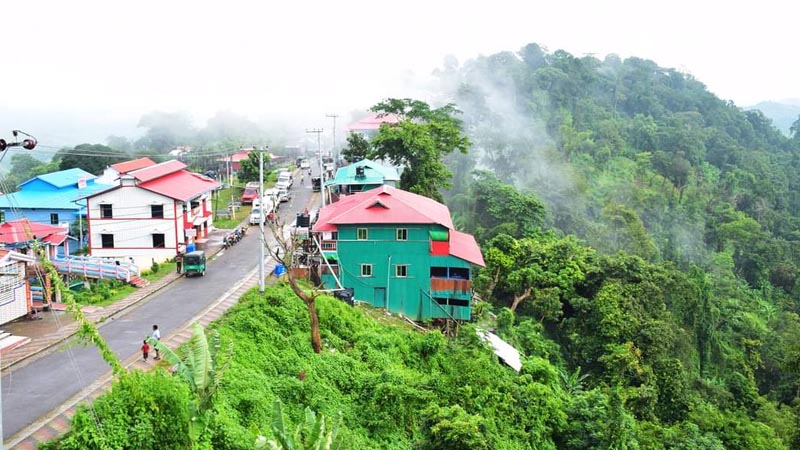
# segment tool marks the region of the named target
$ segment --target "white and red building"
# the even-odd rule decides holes
[[[93,256],[128,260],[132,258],[138,267],[149,267],[153,261],[162,262],[172,258],[191,241],[201,243],[206,239],[213,224],[211,193],[221,185],[208,177],[185,170],[187,166],[179,161],[172,160],[163,163],[150,165],[120,174],[117,186],[86,197],[88,219],[89,253]]]

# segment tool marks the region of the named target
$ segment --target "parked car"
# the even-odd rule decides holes
[[[259,194],[259,186],[260,186],[258,182],[251,182],[246,185],[240,201],[244,204],[251,204],[254,199],[258,198]]]
[[[280,202],[288,202],[291,198],[291,194],[287,187],[278,187],[278,198]]]
[[[259,207],[254,207],[251,211],[249,218],[249,223],[252,225],[257,225],[263,223],[265,220],[265,216],[262,212],[262,209]]]

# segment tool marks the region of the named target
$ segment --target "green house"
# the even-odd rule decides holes
[[[480,250],[473,236],[454,230],[448,207],[431,199],[389,186],[383,187],[343,197],[337,202],[322,209],[312,230],[321,246],[323,259],[320,265],[320,277],[326,289],[352,288],[356,299],[418,321],[433,318],[470,320],[471,312],[473,266],[485,266]]]
[[[325,189],[335,198],[341,195],[348,195],[373,189],[386,185],[394,187],[399,182],[400,176],[395,168],[384,166],[376,162],[366,159],[339,168],[334,178],[325,182]]]

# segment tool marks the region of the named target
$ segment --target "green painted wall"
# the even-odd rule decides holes
[[[451,256],[430,256],[429,231],[446,229],[438,225],[381,225],[375,226],[339,226],[337,248],[340,281],[344,287],[354,289],[355,300],[366,301],[376,307],[386,308],[391,312],[401,313],[415,320],[424,320],[430,318],[446,318],[450,315],[459,320],[470,320],[470,306],[439,306],[430,299],[430,266],[470,268],[470,263]],[[361,264],[372,264],[372,276],[361,276]],[[397,228],[407,228],[407,241],[397,241]],[[357,240],[357,228],[367,228],[367,240]],[[324,275],[323,280],[326,288],[333,288],[335,284],[332,277]],[[406,265],[406,277],[397,277],[397,265]],[[469,296],[458,293],[452,297],[469,301]]]

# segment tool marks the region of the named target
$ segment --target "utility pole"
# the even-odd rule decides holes
[[[318,152],[319,163],[320,169],[320,183],[322,198],[322,207],[325,207],[326,202],[325,197],[325,190],[324,185],[325,179],[325,175],[321,150],[320,140],[320,136],[323,131],[323,128],[314,128],[312,129],[306,129],[306,133],[313,133],[317,134]]]
[[[336,151],[336,120],[339,116],[334,113],[332,114],[326,114],[326,118],[333,118],[333,137],[332,152],[335,156],[335,163],[338,168],[339,158],[338,151]]]
[[[259,189],[258,194],[261,207],[261,211],[259,223],[259,239],[260,243],[259,262],[259,292],[262,293],[265,291],[265,264],[264,260],[265,256],[265,241],[264,220],[266,215],[264,208],[266,204],[263,197],[264,191],[264,170],[263,157],[264,147],[259,152]]]

